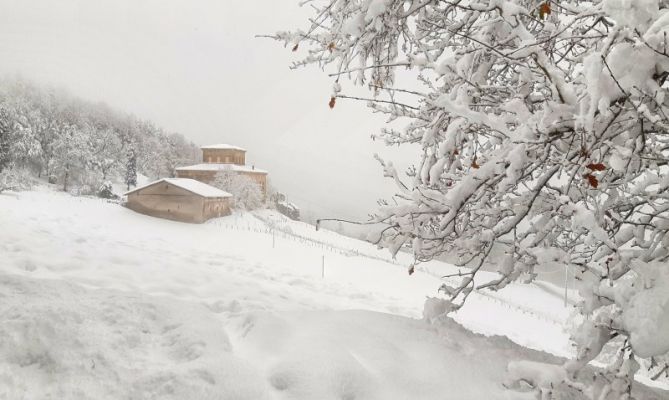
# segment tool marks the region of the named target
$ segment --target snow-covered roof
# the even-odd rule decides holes
[[[231,164],[217,163],[203,163],[194,165],[176,168],[176,170],[183,171],[217,171],[230,170],[238,172],[243,172],[256,173],[267,174],[267,171],[250,166],[244,165]]]
[[[162,182],[166,182],[203,197],[213,198],[216,197],[231,197],[233,196],[229,193],[212,186],[196,180],[187,178],[165,178],[155,181],[125,193],[124,195],[126,195]]]
[[[246,151],[246,149],[237,146],[226,144],[214,144],[210,145],[206,145],[201,147],[201,149],[226,149],[233,150]]]

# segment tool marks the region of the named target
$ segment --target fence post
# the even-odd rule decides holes
[[[564,293],[564,307],[567,307],[568,305],[568,265],[565,265],[565,279],[564,286],[565,284]]]
[[[322,278],[324,278],[325,268],[325,257],[323,253],[322,258]]]

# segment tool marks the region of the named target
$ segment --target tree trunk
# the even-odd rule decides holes
[[[67,188],[69,173],[69,166],[66,166],[65,171],[63,186],[63,191],[67,192]]]

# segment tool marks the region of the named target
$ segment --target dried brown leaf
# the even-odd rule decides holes
[[[539,6],[539,15],[541,20],[545,19],[546,15],[550,15],[552,11],[551,6],[549,1],[546,1]]]
[[[599,183],[598,179],[594,176],[591,174],[584,175],[587,179],[589,183],[593,188],[597,188]]]
[[[602,163],[592,163],[590,164],[589,164],[585,167],[587,168],[594,171],[604,171],[606,168],[604,164]]]

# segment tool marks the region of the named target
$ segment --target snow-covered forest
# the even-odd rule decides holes
[[[39,86],[23,79],[6,77],[0,80],[0,185],[4,188],[24,188],[30,185],[32,178],[42,178],[51,183],[60,185],[63,190],[83,194],[96,194],[105,181],[124,182],[128,187],[136,185],[138,172],[152,178],[173,176],[175,167],[199,160],[200,154],[199,148],[178,133],[169,133],[150,122],[111,108],[105,104],[89,102],[76,97],[63,90]]]

